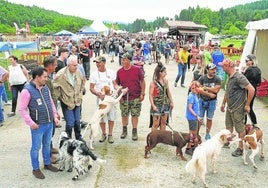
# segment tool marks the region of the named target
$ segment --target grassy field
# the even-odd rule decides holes
[[[225,39],[221,41],[221,45],[222,47],[226,47],[231,44],[233,44],[235,48],[239,48],[243,46],[245,42],[245,40],[233,39]]]

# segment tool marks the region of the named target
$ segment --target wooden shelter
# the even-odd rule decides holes
[[[168,26],[169,30],[168,35],[174,35],[178,36],[185,35],[192,35],[192,36],[196,35],[200,35],[207,30],[207,27],[204,25],[200,25],[195,23],[191,21],[178,21],[166,20],[166,25]]]

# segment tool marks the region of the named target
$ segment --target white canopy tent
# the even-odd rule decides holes
[[[107,35],[109,31],[109,28],[108,28],[104,25],[102,21],[95,20],[90,26],[90,28],[91,28],[96,31],[103,34]]]
[[[211,34],[210,32],[206,32],[205,35],[204,44],[208,44],[208,41],[212,39],[215,35]]]
[[[246,29],[250,30],[249,31],[240,61],[241,61],[240,68],[245,65],[245,60],[247,55],[251,54],[255,54],[256,57],[258,62],[258,67],[262,70],[266,70],[268,69],[267,58],[268,60],[268,55],[267,51],[268,47],[268,19],[264,19],[258,21],[250,22],[246,25]],[[262,71],[262,76],[266,79],[268,79],[268,72]]]
[[[154,35],[159,36],[161,36],[167,34],[169,30],[169,28],[163,28],[161,27],[159,28],[154,31]]]
[[[114,30],[113,32],[117,33],[118,34],[126,34],[128,32],[124,30]]]

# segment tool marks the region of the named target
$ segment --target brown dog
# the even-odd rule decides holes
[[[182,149],[190,140],[190,134],[188,133],[183,133],[175,131],[171,132],[172,131],[157,130],[150,132],[147,136],[147,144],[145,147],[145,158],[148,158],[148,152],[149,154],[151,149],[152,149],[159,143],[167,144],[172,146],[176,146],[176,155],[180,154],[180,158],[185,161],[187,160],[183,155]],[[198,142],[201,143],[201,138],[202,137],[198,136]]]
[[[252,152],[250,156],[249,157],[253,165],[253,167],[257,169],[257,167],[255,163],[254,158],[257,154],[259,151],[258,143],[261,143],[261,151],[260,160],[263,160],[264,158],[264,146],[263,133],[261,129],[259,128],[248,124],[248,125],[245,126],[246,130],[246,136],[242,139],[243,141],[243,160],[245,165],[247,165],[248,164],[246,160],[247,152],[248,149],[251,148]]]

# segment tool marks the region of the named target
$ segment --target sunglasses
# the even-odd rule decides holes
[[[247,62],[252,61],[247,59],[244,61]]]

